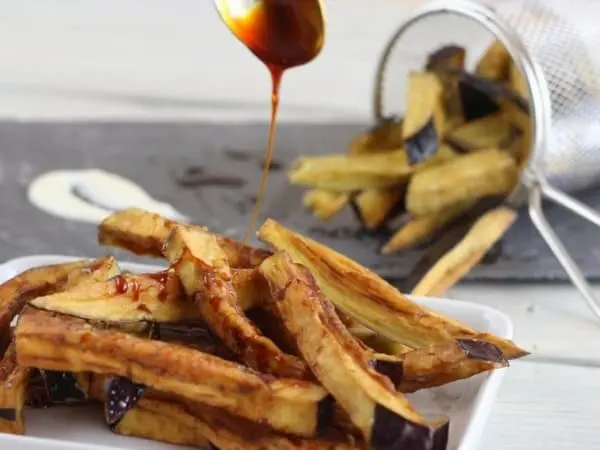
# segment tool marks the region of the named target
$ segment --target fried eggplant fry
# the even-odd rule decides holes
[[[409,165],[406,153],[403,149],[372,154],[360,154],[356,156],[336,155],[329,155],[301,158],[295,161],[288,174],[289,181],[293,184],[302,185],[340,192],[350,193],[366,189],[386,187],[404,182],[408,179],[415,169]]]
[[[193,418],[189,418],[179,405],[163,401],[142,398],[137,402],[136,406],[130,409],[111,430],[117,434],[148,439],[171,444],[201,447],[207,447],[210,443],[203,434],[201,428],[195,425]]]
[[[395,252],[409,249],[421,244],[440,230],[457,216],[472,206],[472,202],[466,202],[438,212],[420,217],[412,218],[398,230],[395,233],[387,243],[381,249],[381,254],[389,254]]]
[[[251,367],[260,372],[291,378],[305,379],[310,378],[311,374],[305,364],[298,358],[284,353],[247,318],[237,302],[237,296],[231,281],[231,271],[227,264],[227,258],[214,235],[198,229],[175,228],[168,238],[164,248],[165,256],[175,269],[188,295],[193,298],[202,316],[215,334],[221,338],[227,347]]]
[[[165,241],[171,230],[177,226],[186,226],[203,229],[203,227],[181,224],[158,215],[138,208],[130,208],[110,215],[100,225],[98,231],[98,241],[102,246],[113,247],[127,250],[137,255],[159,258],[163,256],[162,249]],[[227,255],[229,265],[233,268],[251,268],[260,264],[270,253],[263,249],[251,247],[225,236],[216,235],[220,245]]]
[[[15,348],[14,344],[11,344],[3,357],[0,361],[0,433],[20,434],[24,434],[25,428],[23,413],[27,392],[27,385],[31,370],[17,363]]]
[[[120,435],[138,437],[171,444],[203,447],[207,447],[210,443],[203,434],[202,429],[189,422],[187,415],[175,401],[167,399],[165,395],[161,397],[153,396],[149,390],[143,390],[143,394],[132,403],[130,398],[125,399],[118,396],[124,393],[117,390],[109,391],[112,378],[107,376],[92,374],[89,395],[96,400],[105,403],[105,407],[110,402],[120,406],[125,405],[127,409],[123,410],[118,421],[110,426],[113,432]]]
[[[443,47],[429,55],[425,68],[426,71],[433,71],[457,69],[463,69],[466,55],[466,50],[462,47],[454,45],[449,45]]]
[[[350,143],[347,155],[354,156],[366,153],[371,153],[401,149],[403,145],[402,120],[396,117],[393,117],[384,119],[372,128],[360,134]]]
[[[379,228],[387,217],[391,214],[401,201],[404,193],[402,188],[395,187],[390,188],[370,189],[362,192],[353,198],[352,203],[353,208],[356,212],[356,214],[364,227],[371,230]]]
[[[444,448],[446,443],[437,441],[436,430],[429,427],[407,399],[397,392],[389,379],[373,370],[370,365],[371,355],[350,335],[337,315],[333,306],[325,297],[307,269],[293,262],[284,251],[264,260],[259,269],[267,281],[271,294],[270,302],[294,338],[300,352],[319,380],[348,414],[353,423],[375,450],[393,448],[402,449],[410,442],[414,448],[427,449]],[[389,432],[396,427],[397,433]]]
[[[7,281],[0,286],[0,330],[6,330],[13,318],[30,299],[60,290],[68,282],[75,283],[81,281],[83,276],[89,275],[93,270],[96,262],[90,261],[78,261],[69,263],[46,266],[29,269]]]
[[[324,294],[343,312],[356,319],[372,330],[395,341],[413,348],[418,348],[458,338],[475,338],[487,341],[499,347],[507,359],[513,359],[529,354],[511,342],[495,336],[481,333],[476,330],[417,304],[372,272],[350,259],[308,238],[302,236],[269,219],[263,224],[258,233],[260,239],[280,251],[287,251],[294,262],[304,265],[310,270]]]
[[[304,207],[312,211],[313,215],[317,218],[326,221],[330,220],[342,210],[345,206],[349,204],[351,197],[349,193],[339,192],[316,188],[308,191],[303,197],[303,203]]]
[[[503,113],[498,113],[474,121],[468,122],[454,129],[446,134],[445,138],[450,145],[463,152],[469,152],[478,150],[494,148],[501,149],[508,149],[519,137],[520,133],[507,119]]]
[[[515,161],[508,153],[495,149],[490,149],[468,154],[462,155],[445,162],[424,169],[416,173],[412,178],[408,186],[406,201],[406,209],[413,217],[420,217],[439,212],[463,203],[494,195],[508,195],[517,185],[519,178],[519,173]]]
[[[455,246],[437,261],[433,267],[428,271],[414,288],[412,294],[418,296],[440,296],[467,274],[485,255],[506,232],[516,220],[517,214],[515,210],[507,207],[500,207],[487,212],[474,223],[460,243]]]
[[[322,387],[307,381],[267,377],[248,368],[190,348],[158,341],[139,338],[119,331],[96,329],[81,319],[56,314],[27,307],[20,316],[15,332],[15,338],[18,364],[28,367],[76,372],[90,371],[95,373],[129,377],[132,381],[197,402],[221,408],[239,416],[268,425],[276,430],[300,436],[313,437],[319,428],[328,426],[320,417],[320,411],[329,404],[328,393]]]
[[[116,433],[149,438],[165,442],[175,443],[179,440],[187,439],[189,445],[194,445],[191,439],[206,439],[222,450],[299,450],[303,449],[320,450],[368,450],[361,445],[352,443],[350,439],[333,430],[328,430],[325,437],[307,439],[282,435],[270,429],[264,424],[259,424],[230,414],[221,409],[190,401],[152,389],[146,389],[136,402],[126,402],[128,409],[124,410],[120,420],[112,428]],[[90,396],[102,402],[108,401],[110,377],[95,374],[92,379]],[[167,423],[162,423],[158,430],[149,431],[149,425],[145,423],[146,415],[151,413],[157,415]],[[184,426],[186,430],[181,434],[174,432]],[[131,413],[140,418],[135,421],[129,417]],[[113,397],[113,403],[119,403],[122,399]]]
[[[509,76],[509,66],[510,68],[512,58],[502,43],[497,40],[495,40],[487,49],[477,64],[475,71],[477,75],[496,81],[501,82],[507,81]]]
[[[452,129],[464,121],[462,109],[462,104],[459,87],[459,78],[453,71],[464,69],[466,50],[462,47],[451,45],[443,47],[429,56],[425,69],[428,71],[433,71],[439,79],[442,85],[442,98],[444,109],[446,122],[444,128],[446,130]]]
[[[395,356],[376,354],[374,357],[373,368],[389,378],[400,392],[409,393],[443,385],[459,380],[469,378],[480,373],[509,366],[499,347],[484,341],[475,339],[459,339],[414,350]]]
[[[82,318],[107,322],[139,322],[143,321],[162,322],[177,322],[189,319],[199,319],[200,315],[192,302],[187,299],[175,271],[171,270],[166,270],[155,274],[135,275],[131,274],[119,275],[106,281],[78,286],[68,290],[54,294],[35,298],[29,303],[34,307]]]
[[[183,408],[187,412],[194,418],[197,425],[215,446],[223,450],[360,450],[368,450],[363,442],[358,442],[351,436],[347,436],[341,433],[331,432],[320,438],[313,439],[299,438],[292,438],[273,432],[263,425],[258,425],[216,409],[202,405],[185,402]],[[202,425],[197,424],[200,420]]]
[[[443,100],[443,87],[439,77],[432,73],[424,73],[412,72],[409,76],[406,111],[403,123],[404,148],[410,165],[423,162],[437,152],[444,132],[445,118]]]

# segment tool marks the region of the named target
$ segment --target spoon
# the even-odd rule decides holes
[[[276,69],[280,71],[307,63],[314,59],[320,52],[323,46],[325,33],[325,15],[322,0],[214,0],[218,12],[224,22],[235,36],[243,43],[265,64],[272,70]]]

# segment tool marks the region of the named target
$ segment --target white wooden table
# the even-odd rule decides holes
[[[228,33],[215,16],[211,0],[1,0],[0,5],[0,119],[37,120],[135,119],[144,120],[210,119],[218,121],[265,120],[268,112],[268,80],[266,72]],[[514,363],[504,381],[481,447],[486,450],[545,449],[600,449],[600,323],[596,323],[573,288],[567,285],[505,285],[466,285],[455,288],[451,296],[491,305],[507,313],[515,323],[517,342],[535,353],[528,360]],[[284,79],[282,120],[343,121],[370,117],[371,82],[378,54],[412,0],[328,0],[330,24],[327,47],[317,62],[292,72]]]

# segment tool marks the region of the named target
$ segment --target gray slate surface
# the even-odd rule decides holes
[[[169,202],[199,223],[233,236],[241,236],[257,188],[267,127],[262,124],[226,125],[195,123],[184,124],[92,123],[65,124],[43,123],[0,123],[0,261],[26,255],[51,253],[95,256],[106,252],[95,243],[95,226],[60,219],[41,212],[26,202],[26,186],[38,174],[51,169],[102,168],[128,177],[139,183],[156,198]],[[405,277],[418,258],[419,253],[414,251],[399,255],[381,256],[376,253],[385,236],[363,233],[349,210],[326,225],[314,219],[301,206],[301,190],[286,183],[283,168],[299,154],[343,152],[351,138],[363,125],[322,125],[282,124],[278,130],[275,166],[269,186],[264,213],[349,255],[388,278],[399,280]],[[504,239],[500,257],[492,264],[481,265],[469,275],[470,279],[505,280],[564,280],[564,274],[522,211],[520,219]],[[558,208],[549,206],[547,210],[550,222],[558,225],[558,232],[590,278],[600,279],[600,230]],[[228,185],[212,183],[187,188],[178,181],[191,166],[204,177],[231,178]],[[600,209],[600,191],[583,193],[581,199]],[[141,260],[118,252],[118,256],[128,260]]]

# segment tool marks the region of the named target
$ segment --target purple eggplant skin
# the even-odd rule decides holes
[[[13,408],[0,408],[0,420],[11,421],[16,421],[17,419],[17,413],[15,409]]]
[[[504,356],[502,351],[496,346],[490,343],[481,340],[473,339],[457,339],[456,343],[466,355],[470,359],[474,359],[500,363],[505,361]]]
[[[465,48],[457,45],[447,45],[432,53],[428,58],[425,70],[430,71],[446,70],[459,69],[459,70],[464,68],[464,62],[466,54]]]
[[[123,377],[113,377],[107,380],[106,387],[105,416],[106,422],[110,427],[114,427],[123,417],[129,410],[135,406],[147,388],[145,385],[137,384],[132,382],[128,379]]]
[[[420,130],[420,131],[404,141],[404,148],[410,165],[414,165],[423,162],[435,154],[439,148],[438,135],[433,118]]]
[[[465,121],[472,121],[498,112],[500,108],[500,101],[506,100],[511,102],[524,113],[530,115],[530,110],[529,105],[527,100],[501,83],[471,74],[465,71],[455,70],[451,70],[447,72],[459,75],[459,89],[463,113]]]
[[[383,375],[389,378],[393,385],[398,387],[401,383],[403,378],[403,365],[402,361],[375,360],[372,363],[374,370]]]
[[[41,370],[40,373],[47,390],[49,398],[52,404],[64,404],[81,403],[88,400],[87,393],[79,387],[76,377],[72,373],[66,372]]]
[[[336,401],[330,394],[320,401],[318,406],[317,419],[317,436],[322,436],[327,434],[330,429],[333,422]]]
[[[35,408],[48,408],[52,406],[61,405],[81,404],[87,402],[88,398],[86,390],[82,387],[78,385],[78,381],[74,374],[68,372],[41,370],[35,370],[31,376],[28,388],[27,406]]]
[[[448,441],[449,431],[449,421],[436,429],[425,425],[413,423],[380,405],[376,405],[375,416],[371,436],[371,445],[374,450],[446,450]]]

